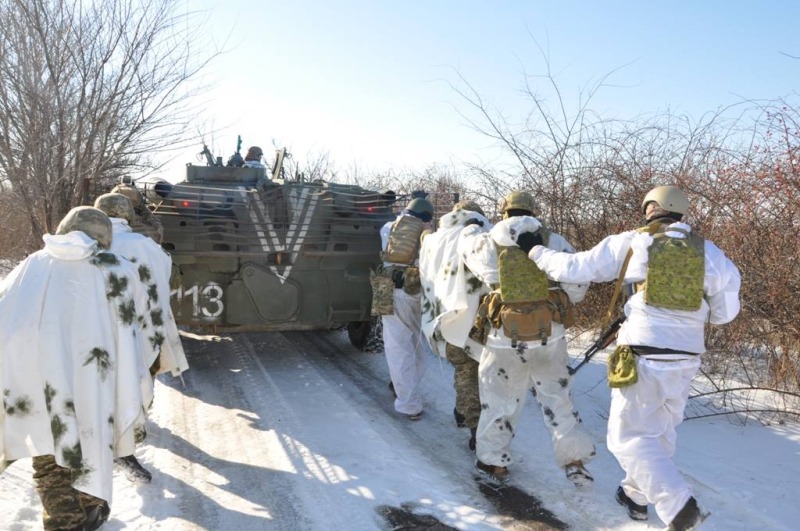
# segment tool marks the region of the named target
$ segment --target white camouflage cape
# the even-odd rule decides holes
[[[45,247],[20,263],[0,284],[0,381],[3,391],[3,407],[0,411],[0,471],[10,460],[52,454],[59,465],[78,471],[73,487],[110,502],[112,492],[113,457],[132,454],[145,420],[145,407],[152,400],[153,382],[147,369],[157,353],[141,330],[147,297],[135,280],[139,273],[133,264],[111,253],[98,251],[96,242],[80,231],[63,235],[44,235]]]
[[[467,345],[469,332],[473,324],[481,295],[487,291],[483,289],[482,283],[464,267],[458,251],[458,242],[463,231],[488,231],[493,226],[485,217],[478,213],[466,210],[456,210],[441,217],[437,231],[425,237],[421,246],[419,263],[423,297],[422,304],[422,331],[429,340],[432,350],[441,356],[445,356],[445,342],[461,348]],[[473,224],[467,225],[468,220],[478,220],[483,226]],[[479,356],[479,350],[470,355]]]
[[[161,347],[159,373],[170,371],[173,376],[178,376],[189,367],[170,305],[170,279],[172,264],[171,257],[152,239],[144,235],[133,232],[126,220],[119,218],[112,218],[113,236],[111,247],[112,252],[126,258],[132,262],[145,265],[149,268],[151,277],[141,279],[147,287],[151,298],[151,316],[162,322],[165,336]]]

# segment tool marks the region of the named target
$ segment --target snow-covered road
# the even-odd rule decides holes
[[[453,418],[452,370],[447,363],[431,355],[424,382],[425,416],[414,423],[394,413],[383,354],[361,353],[349,346],[344,332],[243,333],[226,336],[183,336],[191,368],[185,375],[185,385],[170,376],[159,376],[147,441],[136,455],[153,473],[152,484],[131,485],[120,472],[115,475],[111,518],[103,530],[300,530],[476,529],[534,530],[539,529],[662,529],[654,515],[648,523],[632,523],[613,500],[613,491],[622,474],[603,444],[608,392],[598,374],[603,366],[591,364],[580,372],[575,386],[576,401],[598,445],[598,458],[589,465],[597,484],[585,490],[576,490],[553,462],[551,445],[534,400],[529,401],[513,448],[515,455],[510,486],[499,490],[476,481],[474,454],[467,449],[468,431],[456,428]],[[713,515],[703,529],[790,529],[799,512],[795,506],[775,515],[742,503],[759,496],[758,485],[735,491],[738,499],[726,500],[725,489],[733,487],[718,467],[726,467],[724,461],[708,467],[683,465]],[[0,476],[0,528],[18,531],[40,528],[41,508],[31,482],[30,460],[20,460]],[[776,459],[797,457],[797,433],[792,441],[784,440]],[[723,432],[735,426],[722,423]],[[697,439],[690,434],[682,443]]]

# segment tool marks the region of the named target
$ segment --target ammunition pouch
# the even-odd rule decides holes
[[[395,286],[395,282],[392,277],[393,270],[384,268],[380,266],[375,270],[370,272],[370,282],[372,290],[372,295],[371,316],[393,315],[393,290]]]
[[[420,269],[416,267],[407,267],[403,272],[401,269],[402,277],[402,289],[409,295],[416,295],[420,293],[421,289]]]
[[[552,306],[552,321],[562,324],[565,330],[570,328],[575,325],[575,316],[574,307],[569,298],[566,292],[560,289],[555,290],[551,290],[549,296],[549,302]]]
[[[169,285],[171,290],[178,289],[182,284],[182,277],[183,279],[182,271],[178,265],[173,262],[171,265],[171,271],[169,281]]]
[[[636,356],[630,346],[626,345],[619,345],[609,357],[607,361],[607,375],[609,388],[623,388],[635,384],[638,380],[637,361]]]
[[[488,307],[490,296],[493,294],[485,294],[481,296],[479,306],[476,315],[474,323],[468,335],[470,339],[482,345],[486,344],[488,333],[491,323],[488,318]]]

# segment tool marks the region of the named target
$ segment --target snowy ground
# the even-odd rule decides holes
[[[447,363],[431,355],[424,383],[425,415],[416,423],[394,414],[384,356],[358,352],[348,346],[344,332],[259,333],[214,337],[183,337],[192,368],[185,376],[185,384],[164,375],[159,378],[147,442],[136,454],[155,477],[150,485],[133,485],[116,472],[111,518],[103,530],[303,530],[496,529],[652,530],[664,528],[652,512],[649,523],[633,523],[614,501],[613,494],[622,473],[603,443],[610,395],[603,376],[602,356],[575,375],[575,401],[598,446],[598,456],[589,466],[596,479],[594,487],[577,491],[553,462],[550,442],[535,401],[529,399],[513,448],[515,459],[510,487],[499,491],[475,481],[473,454],[467,448],[468,430],[454,427],[452,371]],[[753,423],[742,425],[723,416],[688,421],[680,427],[677,461],[695,488],[697,498],[712,514],[702,530],[797,530],[800,519],[800,425],[790,424],[766,428]],[[20,460],[0,476],[0,530],[40,529],[41,507],[32,485],[30,460]]]

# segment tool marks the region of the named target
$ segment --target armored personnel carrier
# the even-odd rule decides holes
[[[241,166],[242,160],[234,155],[225,166],[219,156],[215,160],[205,146],[206,165],[186,165],[186,179],[174,185],[161,180],[137,184],[149,203],[149,208],[163,226],[163,246],[171,255],[177,274],[173,275],[172,307],[177,323],[206,326],[218,330],[296,330],[329,328],[346,324],[350,341],[360,349],[366,342],[370,329],[371,291],[368,272],[379,262],[381,226],[393,216],[394,193],[370,191],[354,185],[337,184],[319,180],[311,182],[286,179],[282,170],[285,150],[278,151],[272,168]]]

